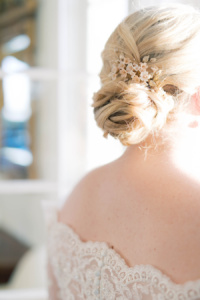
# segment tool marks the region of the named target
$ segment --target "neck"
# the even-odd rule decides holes
[[[194,143],[190,143],[188,139],[180,138],[176,142],[174,141],[166,147],[164,145],[156,149],[149,149],[146,156],[145,152],[141,146],[145,145],[143,144],[139,146],[135,145],[128,146],[124,153],[119,159],[120,165],[123,169],[123,174],[125,174],[126,180],[128,180],[142,189],[150,196],[152,192],[152,197],[158,198],[163,197],[169,198],[180,197],[191,198],[191,192],[194,199],[199,198],[200,184],[200,146],[195,148]],[[193,145],[192,147],[188,145]],[[191,140],[192,136],[190,136]]]

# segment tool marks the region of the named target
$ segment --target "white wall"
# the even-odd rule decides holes
[[[162,4],[176,3],[189,4],[194,6],[198,8],[199,6],[200,8],[200,4],[199,0],[175,0],[177,1],[169,0],[129,0],[129,8],[130,12],[132,12],[147,6],[157,5]]]

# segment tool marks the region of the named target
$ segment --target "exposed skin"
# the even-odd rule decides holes
[[[112,246],[125,260],[128,266],[133,266],[137,264],[151,264],[167,275],[176,283],[184,283],[190,280],[200,279],[200,148],[200,100],[196,93],[192,98],[190,110],[185,114],[180,115],[175,136],[172,140],[158,149],[149,151],[145,161],[144,152],[137,146],[133,145],[128,147],[122,156],[114,161],[91,171],[82,178],[68,197],[59,215],[59,221],[69,225],[77,232],[82,240],[103,241]],[[151,143],[151,136],[144,142]]]

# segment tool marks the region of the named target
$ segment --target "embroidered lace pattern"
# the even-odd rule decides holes
[[[151,265],[137,265],[133,267],[128,267],[123,258],[113,249],[104,242],[89,241],[83,242],[77,233],[69,226],[58,222],[55,213],[54,217],[49,219],[48,224],[48,236],[47,245],[49,260],[56,281],[57,289],[56,293],[59,300],[78,300],[83,299],[94,300],[98,299],[105,300],[163,300],[167,299],[180,300],[200,300],[200,279],[195,281],[189,281],[183,284],[174,283],[171,279],[156,268]]]

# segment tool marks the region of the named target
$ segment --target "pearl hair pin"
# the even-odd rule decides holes
[[[150,66],[146,63],[151,62],[151,63],[156,62],[156,58],[150,58],[149,56],[145,56],[142,61],[138,65],[135,59],[131,60],[131,59],[125,57],[123,53],[119,54],[119,59],[115,60],[112,64],[111,71],[108,76],[113,80],[117,80],[115,79],[120,78],[126,82],[130,82],[142,84],[150,89],[153,89],[158,92],[160,90],[159,85],[159,78],[163,70],[159,70],[157,66]],[[165,93],[164,91],[163,89],[163,93]]]

